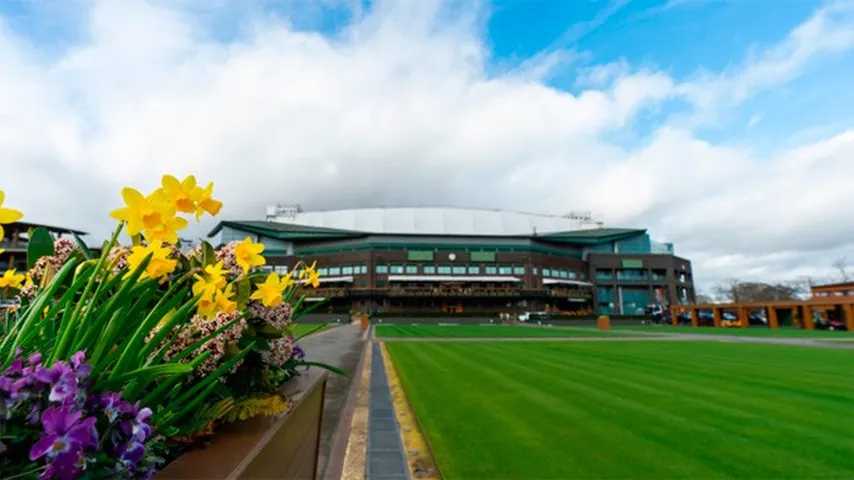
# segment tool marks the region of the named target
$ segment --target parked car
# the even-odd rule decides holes
[[[698,310],[698,320],[701,325],[710,325],[714,323],[714,316],[711,310]]]
[[[649,304],[645,309],[644,314],[649,317],[650,317],[653,323],[663,323],[665,320],[665,310],[661,304]]]
[[[768,322],[764,312],[758,311],[753,311],[749,313],[748,318],[749,325],[754,325],[767,326]]]
[[[828,319],[822,316],[817,316],[815,320],[815,329],[836,330],[847,330],[845,323],[840,320],[833,318]]]

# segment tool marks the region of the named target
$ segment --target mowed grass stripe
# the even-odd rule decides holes
[[[644,458],[650,450],[673,457],[685,456],[683,451],[668,442],[666,436],[646,431],[642,437],[629,426],[612,420],[614,415],[628,406],[642,411],[642,414],[658,416],[657,424],[667,424],[666,412],[659,412],[624,397],[619,393],[596,388],[587,383],[573,380],[569,375],[552,375],[535,367],[528,361],[521,363],[490,363],[490,359],[503,352],[480,351],[472,359],[471,365],[476,365],[475,373],[487,370],[494,377],[489,380],[501,384],[507,384],[517,380],[527,386],[520,391],[525,392],[519,400],[519,409],[538,407],[537,430],[545,439],[554,435],[550,432],[567,432],[566,417],[569,409],[573,408],[575,423],[583,423],[588,426],[585,436],[572,439],[584,445],[595,445],[610,441],[614,438],[627,438],[639,447],[635,450],[623,453],[620,476],[638,474],[659,475],[663,473],[655,470],[644,471],[645,463]],[[702,463],[713,463],[711,457],[704,462],[695,455],[683,458],[679,464],[685,469],[678,474],[707,475],[713,472]],[[604,450],[594,450],[579,459],[584,461],[583,468],[588,470],[610,459],[611,454]],[[529,389],[529,383],[543,384],[545,381],[551,386],[551,391]],[[547,450],[553,442],[547,441],[540,447]],[[462,365],[464,358],[455,358],[456,365]],[[574,402],[568,403],[566,398],[572,398]],[[508,388],[508,394],[513,395],[513,391]],[[591,432],[595,432],[596,436],[591,438]],[[457,354],[466,355],[461,350]]]
[[[381,324],[375,326],[375,336],[382,338],[420,337],[471,338],[507,338],[550,337],[581,337],[626,336],[637,335],[633,332],[621,332],[617,334],[610,332],[604,332],[591,328],[519,326],[520,325],[447,325],[401,325]]]
[[[389,344],[389,349],[402,374],[403,383],[427,433],[446,478],[614,477],[651,478],[680,476],[707,477],[845,476],[854,466],[854,426],[849,420],[854,392],[851,385],[853,352],[760,345],[704,343],[664,343],[633,342],[616,344]],[[687,365],[698,354],[708,361],[692,368]],[[751,381],[755,375],[766,376],[764,383]],[[489,462],[498,462],[499,470],[490,470]]]
[[[576,438],[574,429],[565,428],[566,415],[581,409],[563,409],[563,415],[554,415],[563,405],[559,398],[549,402],[549,393],[529,389],[523,380],[495,373],[493,369],[483,370],[484,364],[476,360],[460,362],[452,349],[437,348],[432,345],[420,352],[416,363],[438,359],[447,364],[455,365],[455,371],[463,381],[458,394],[446,399],[441,396],[431,396],[427,402],[413,402],[416,411],[428,408],[431,413],[426,415],[422,425],[430,438],[436,460],[446,478],[487,478],[494,474],[492,465],[499,463],[508,471],[524,471],[532,458],[528,456],[506,456],[502,451],[508,445],[525,445],[535,458],[539,452],[551,452],[557,445],[567,445],[592,440]],[[609,460],[605,453],[594,449],[587,455],[567,458],[558,463],[542,461],[536,475],[559,476],[567,468],[577,471],[589,470],[590,466]],[[502,390],[485,400],[479,392],[479,383],[485,381],[503,385]],[[513,411],[537,410],[537,416],[517,415],[489,407],[495,401],[501,401]],[[453,430],[440,428],[442,423],[455,422],[459,418],[478,418],[477,423],[458,422]],[[608,424],[595,429],[599,441],[606,441],[608,437],[616,433],[608,430]],[[426,385],[431,380],[420,378],[415,383],[404,375],[403,384],[407,391],[424,380]],[[598,417],[583,413],[576,416],[578,422],[601,422]],[[499,431],[484,435],[483,424],[496,426]],[[445,445],[457,445],[458,449],[448,450]],[[453,474],[461,471],[467,472],[463,477]],[[449,403],[453,404],[454,413],[448,411]],[[626,456],[631,460],[633,452]]]
[[[669,430],[671,425],[678,424],[692,429],[691,435],[701,437],[710,433],[735,435],[738,431],[722,429],[720,425],[728,425],[727,419],[716,423],[708,422],[704,425],[691,419],[692,415],[680,415],[658,408],[654,404],[638,400],[643,397],[635,394],[644,392],[632,392],[626,381],[608,381],[603,377],[587,374],[580,369],[556,382],[558,385],[569,386],[575,393],[587,396],[578,400],[585,405],[595,405],[595,408],[605,412],[607,418],[622,414],[629,413],[637,417],[649,419],[649,428],[645,429],[645,440],[655,443],[653,450],[661,455],[674,456],[686,452],[686,445],[673,444]],[[698,471],[696,464],[679,472],[639,471],[632,472],[641,475],[662,475],[666,473],[672,474],[697,476],[710,474],[712,468],[720,467],[720,454],[725,454],[735,466],[749,460],[751,454],[779,455],[785,453],[767,445],[763,446],[763,452],[745,452],[740,448],[735,448],[724,451],[712,452],[699,443],[687,446],[691,461],[695,462],[699,461],[709,468],[705,471]],[[519,366],[517,374],[540,382],[549,380],[548,373],[537,375],[537,365],[530,363]],[[729,475],[737,475],[741,473],[737,468],[724,472]],[[586,376],[579,381],[571,380],[574,376]],[[733,419],[741,423],[745,419]],[[596,383],[596,388],[590,387]],[[745,417],[750,416],[745,411]]]
[[[648,373],[631,372],[619,379],[596,373],[600,371],[593,364],[589,370],[575,369],[572,374],[599,385],[633,398],[646,398],[651,405],[660,392],[665,392],[669,395],[678,395],[694,399],[691,403],[685,406],[685,412],[681,418],[658,412],[644,412],[645,405],[629,405],[640,409],[638,413],[647,413],[653,416],[660,415],[663,421],[676,421],[689,420],[698,425],[705,424],[709,430],[728,432],[732,439],[753,441],[741,434],[748,427],[757,433],[770,429],[782,434],[809,437],[813,448],[820,450],[820,455],[829,458],[854,450],[854,441],[848,438],[851,429],[839,428],[839,417],[845,417],[848,403],[839,402],[834,410],[820,410],[826,418],[820,422],[816,417],[807,415],[802,423],[780,425],[771,421],[751,404],[758,398],[745,397],[744,392],[706,390],[686,387],[684,382],[667,382]],[[802,415],[801,405],[783,405],[782,409],[778,404],[778,411],[794,416]],[[707,417],[706,413],[711,410],[716,410],[716,417]],[[767,398],[772,401],[780,396],[771,393]],[[554,366],[550,363],[545,363],[544,370]],[[773,445],[767,445],[767,450],[777,450]],[[744,450],[738,450],[734,455],[738,455]],[[535,367],[538,362],[531,362]],[[750,455],[757,453],[751,450]]]
[[[849,339],[854,340],[854,332],[850,331],[809,330],[791,327],[770,328],[757,326],[745,328],[700,327],[686,326],[659,325],[617,325],[612,328],[621,331],[630,331],[661,334],[668,333],[720,335],[770,337],[828,339]]]

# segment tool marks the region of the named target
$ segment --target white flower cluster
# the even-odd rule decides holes
[[[45,256],[40,258],[29,272],[34,282],[39,283],[49,271],[55,273],[63,266],[69,257],[77,247],[72,240],[64,238],[59,238],[54,241],[54,254],[50,256]]]
[[[262,351],[260,355],[263,362],[269,365],[280,367],[284,365],[292,356],[294,347],[294,340],[292,336],[286,336],[281,338],[269,341],[269,350]]]
[[[107,259],[109,265],[112,265],[112,272],[117,273],[127,268],[128,264],[127,259],[131,252],[130,248],[119,245],[117,245],[109,251]]]
[[[237,264],[237,258],[235,252],[236,246],[241,242],[233,241],[228,243],[216,251],[216,257],[218,261],[222,261],[224,268],[230,272],[232,276],[237,276],[241,275],[242,271],[241,267]]]
[[[292,315],[292,308],[289,303],[283,302],[274,307],[267,307],[257,301],[252,301],[247,306],[248,312],[251,318],[261,320],[278,330],[284,330],[290,324]]]
[[[200,339],[211,334],[239,316],[238,312],[225,313],[220,311],[212,320],[195,314],[190,323],[180,330],[172,342],[164,356],[167,361]],[[196,368],[195,374],[200,377],[213,372],[219,365],[227,350],[228,345],[236,343],[242,337],[247,325],[246,320],[241,318],[230,327],[221,332],[206,342],[183,361],[187,362],[206,351],[211,352],[210,356]],[[152,332],[147,340],[150,340],[155,332]],[[239,367],[239,362],[233,369]]]

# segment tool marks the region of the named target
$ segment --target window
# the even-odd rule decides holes
[[[545,267],[542,271],[543,273],[543,277],[550,277],[552,276],[552,272],[551,269],[545,269]]]
[[[617,278],[623,280],[643,280],[647,278],[646,271],[641,269],[622,269],[617,271]]]
[[[538,274],[538,269],[537,267],[533,267],[532,271],[533,275],[537,276],[539,273]]]
[[[328,268],[324,267],[317,269],[319,275],[322,276],[327,276],[328,274]]]
[[[389,270],[387,265],[376,265],[375,270],[376,268],[376,273],[381,274],[387,274]]]
[[[341,268],[339,267],[330,267],[329,270],[329,274],[332,276],[337,276],[341,275]]]
[[[568,278],[572,279],[576,279],[578,276],[577,272],[571,271],[569,271],[568,276]]]
[[[405,269],[405,273],[408,274],[416,274],[418,273],[418,269],[417,265],[406,265]]]
[[[361,265],[359,269],[361,271],[358,273],[363,274],[367,274],[367,265],[363,264],[364,265]]]
[[[404,272],[404,267],[401,265],[392,265],[390,268],[390,273],[393,274],[403,274]]]
[[[512,268],[513,267],[504,265],[505,266],[499,266],[498,271],[499,275],[510,275],[512,272]]]
[[[437,270],[440,275],[447,275],[451,274],[451,267],[449,266],[439,266]]]
[[[466,267],[464,266],[454,266],[452,269],[452,273],[455,275],[465,275],[466,273]]]
[[[613,275],[611,271],[609,270],[601,269],[597,269],[596,272],[596,279],[601,280],[609,280],[613,279]]]
[[[516,275],[524,275],[525,273],[525,267],[521,266],[514,266],[513,269],[513,274]]]
[[[496,275],[497,273],[497,267],[492,266],[488,266],[484,268],[487,275]]]
[[[342,267],[342,274],[345,275],[353,275],[354,273],[354,267],[352,266],[346,266]]]
[[[426,265],[424,266],[423,267],[423,273],[425,274],[429,274],[431,275],[436,273],[436,269],[435,265]]]
[[[568,271],[566,270],[560,270],[559,273],[559,277],[563,279],[567,279],[568,277]]]
[[[473,275],[479,275],[480,273],[480,267],[478,266],[469,266],[468,269],[468,274]]]
[[[287,274],[288,270],[288,266],[279,265],[274,267],[274,270],[277,274],[282,275]]]

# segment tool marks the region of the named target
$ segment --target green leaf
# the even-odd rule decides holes
[[[86,259],[90,260],[94,258],[94,251],[90,250],[84,240],[77,234],[73,232],[73,236],[80,250],[83,254]]]
[[[216,253],[212,245],[206,241],[202,241],[202,250],[203,254],[202,265],[205,266],[215,264],[217,260]]]
[[[54,253],[54,242],[53,238],[47,229],[43,227],[38,227],[30,231],[27,253],[27,260],[28,268],[32,268],[40,258],[47,256],[52,256]]]

